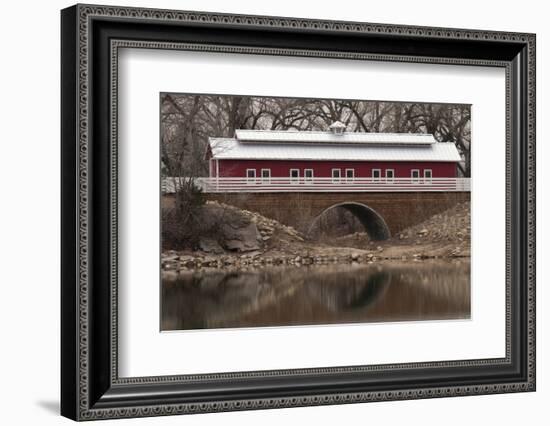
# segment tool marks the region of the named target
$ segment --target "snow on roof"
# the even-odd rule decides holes
[[[321,133],[326,134],[326,132],[260,132],[266,135],[273,133],[282,134],[292,134],[300,137],[286,140],[282,144],[275,134],[275,139],[252,139],[242,140],[243,132],[247,135],[250,131],[237,130],[240,135],[235,138],[208,138],[213,158],[222,160],[227,159],[266,160],[330,160],[353,161],[421,161],[460,162],[461,158],[454,143],[444,143],[436,142],[432,135],[421,135],[417,136],[410,134],[400,135],[390,134],[352,133],[341,136],[334,136],[338,142],[328,143],[318,140],[310,133]],[[397,135],[406,138],[417,138],[432,141],[429,143],[416,143],[412,144],[392,143]],[[354,135],[364,138],[368,134],[373,142],[349,142],[343,138]],[[382,134],[388,138],[388,143],[383,142]],[[378,138],[371,138],[376,134]],[[257,136],[259,131],[254,131]],[[290,141],[295,143],[285,143]]]
[[[240,141],[245,143],[254,142],[307,143],[357,144],[408,145],[424,145],[436,143],[435,138],[430,134],[400,133],[376,133],[354,132],[345,132],[341,134],[335,134],[331,131],[299,131],[291,130],[281,131],[259,130],[235,130],[235,138]]]

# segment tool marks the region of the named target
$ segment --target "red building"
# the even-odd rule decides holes
[[[397,178],[423,179],[442,178],[455,178],[457,174],[457,164],[461,158],[454,143],[438,143],[431,134],[352,133],[345,131],[345,126],[339,121],[330,126],[330,131],[288,131],[236,130],[234,138],[209,138],[208,158],[211,178],[246,178],[250,180],[268,182],[272,178],[288,178],[290,182],[312,182],[318,178],[329,178],[337,182],[344,182],[359,178],[371,178],[387,182]]]

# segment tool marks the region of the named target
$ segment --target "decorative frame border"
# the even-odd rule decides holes
[[[506,62],[501,61],[440,59],[436,58],[419,58],[412,56],[380,55],[333,52],[314,52],[303,50],[239,47],[215,45],[205,45],[186,43],[170,43],[113,39],[111,43],[111,158],[112,170],[111,183],[111,216],[112,230],[111,263],[112,267],[111,286],[112,291],[111,312],[112,348],[112,361],[111,381],[116,384],[130,384],[167,383],[177,381],[209,380],[216,379],[292,375],[321,374],[339,372],[360,372],[427,367],[474,366],[509,363],[511,358],[510,350],[511,334],[510,279],[506,276],[506,349],[504,358],[484,359],[436,362],[423,362],[342,367],[311,368],[280,370],[270,370],[192,375],[180,375],[122,378],[118,377],[118,363],[117,294],[117,247],[116,240],[118,224],[118,192],[116,166],[118,159],[118,136],[117,127],[118,105],[118,56],[120,48],[190,51],[243,54],[257,54],[279,56],[297,56],[393,62],[424,63],[440,63],[454,65],[489,66],[505,68],[505,76],[507,89],[506,98],[509,98],[510,86],[510,65]],[[506,160],[508,168],[511,160],[510,143],[510,133],[506,131]],[[511,203],[511,181],[506,181],[506,204]],[[509,121],[510,111],[507,104],[505,121]],[[510,221],[510,212],[507,208],[506,223]],[[510,247],[506,247],[507,257],[511,252]]]
[[[76,13],[78,25],[77,70],[78,109],[77,114],[77,200],[78,210],[76,243],[78,256],[77,299],[76,313],[78,350],[76,372],[77,407],[70,417],[81,420],[253,409],[332,404],[373,401],[424,398],[524,391],[535,390],[535,48],[535,38],[533,34],[377,24],[191,12],[82,5],[76,5]],[[90,396],[89,381],[90,375],[89,356],[90,352],[89,305],[89,237],[90,193],[89,132],[90,96],[89,66],[91,37],[90,33],[91,21],[97,18],[116,18],[149,22],[160,21],[268,28],[313,30],[317,31],[391,35],[404,35],[453,40],[493,40],[524,44],[527,48],[527,97],[528,101],[527,132],[527,216],[527,352],[527,380],[520,382],[473,386],[457,386],[372,392],[334,393],[310,396],[231,400],[199,403],[175,403],[126,408],[94,408]],[[111,40],[111,121],[116,124],[117,110],[117,87],[118,49],[124,47],[207,51],[275,55],[292,55],[334,58],[492,66],[506,67],[506,98],[506,151],[507,246],[506,273],[506,358],[462,361],[288,370],[184,376],[168,376],[119,379],[117,372],[117,224],[116,220],[117,186],[117,132],[116,125],[111,126],[111,271],[111,359],[110,380],[113,385],[166,383],[227,378],[257,377],[367,371],[448,366],[471,366],[510,363],[511,320],[510,257],[511,160],[510,140],[512,129],[510,128],[511,66],[508,62],[450,58],[429,57],[269,48],[261,48],[128,40]]]

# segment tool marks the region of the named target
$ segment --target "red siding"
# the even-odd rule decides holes
[[[283,161],[277,160],[219,160],[219,171],[220,177],[246,177],[246,169],[256,169],[256,176],[260,177],[261,169],[265,168],[271,169],[271,177],[289,177],[290,169],[296,168],[300,170],[300,177],[304,177],[304,169],[314,169],[314,177],[332,177],[332,168],[341,168],[341,176],[345,176],[345,168],[351,168],[355,170],[355,177],[372,177],[372,169],[380,169],[383,177],[385,174],[385,169],[394,169],[395,178],[411,178],[411,169],[419,169],[422,177],[424,169],[431,169],[433,178],[444,177],[456,177],[457,174],[456,163],[452,162],[378,162],[344,161],[295,161],[287,160]],[[211,176],[215,176],[214,172]]]

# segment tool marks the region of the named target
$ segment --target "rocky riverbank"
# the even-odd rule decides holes
[[[344,263],[371,263],[395,259],[402,260],[418,260],[434,258],[447,258],[470,257],[470,202],[458,205],[416,226],[405,230],[389,240],[383,241],[370,241],[366,233],[358,233],[337,238],[330,242],[308,241],[302,234],[290,227],[256,213],[217,203],[210,203],[207,207],[218,213],[221,209],[232,217],[239,217],[239,220],[224,224],[218,238],[201,239],[198,250],[163,250],[161,261],[163,271],[167,273],[205,268],[241,269],[277,265],[299,266]]]
[[[406,257],[437,258],[469,257],[471,232],[470,217],[470,202],[458,204],[449,210],[433,216],[424,222],[413,227],[407,228],[389,240],[382,242],[372,242],[366,233],[357,233],[334,239],[334,245],[359,248],[371,248],[375,246],[383,249],[385,258],[392,259]]]

